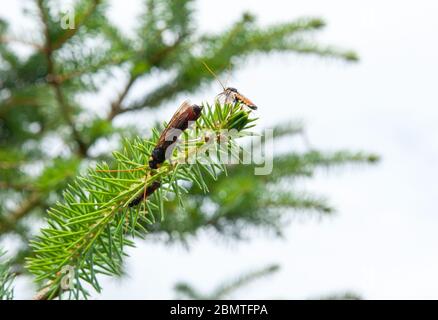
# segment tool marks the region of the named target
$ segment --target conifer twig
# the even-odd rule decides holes
[[[124,247],[134,245],[130,237],[143,237],[147,232],[148,226],[156,224],[165,219],[163,202],[176,196],[183,203],[182,194],[187,193],[182,181],[196,185],[204,192],[208,192],[208,188],[203,176],[217,177],[220,172],[225,170],[223,164],[214,161],[211,157],[225,152],[218,143],[225,141],[228,147],[237,146],[234,139],[248,134],[247,129],[253,126],[254,119],[249,119],[249,113],[238,104],[232,105],[217,104],[213,107],[206,105],[202,114],[195,125],[184,132],[183,139],[174,150],[171,158],[156,169],[152,169],[147,165],[152,151],[158,140],[159,134],[156,130],[150,140],[139,139],[124,142],[123,151],[114,153],[115,171],[104,163],[97,165],[96,169],[90,169],[86,175],[77,178],[64,193],[64,202],[60,203],[48,210],[48,225],[31,244],[35,255],[28,260],[27,269],[35,275],[38,282],[46,282],[37,296],[42,299],[52,299],[67,291],[70,298],[88,297],[88,293],[82,285],[82,281],[87,282],[97,291],[101,290],[96,275],[103,274],[115,276],[120,275],[124,253]],[[136,207],[131,206],[132,201],[156,182],[160,182],[161,187]],[[73,287],[67,289],[62,286],[65,268],[74,269]],[[224,140],[224,130],[234,130],[238,132]],[[208,146],[208,152],[204,153]]]

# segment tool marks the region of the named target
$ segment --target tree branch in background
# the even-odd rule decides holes
[[[38,7],[40,12],[41,19],[44,27],[45,41],[45,53],[47,61],[47,80],[54,90],[56,98],[61,109],[61,113],[65,121],[70,128],[74,139],[77,144],[77,154],[82,157],[86,157],[87,153],[88,147],[81,137],[79,132],[76,127],[72,115],[72,108],[70,107],[63,94],[61,86],[55,73],[55,68],[53,58],[53,51],[61,46],[63,42],[60,42],[54,45],[51,41],[49,26],[50,17],[44,5],[44,0],[37,0]],[[65,38],[66,40],[73,36],[76,31],[74,31]],[[93,11],[96,6],[92,5]]]
[[[111,121],[119,114],[136,110],[131,108],[123,108],[123,102],[135,82],[142,74],[131,74],[130,78],[127,84],[117,100],[111,103],[111,107],[109,115],[107,117],[107,121]],[[172,52],[177,49],[179,45],[183,42],[187,35],[184,34],[179,36],[175,42],[171,45],[167,46],[155,53],[151,56],[144,59],[148,60],[150,67],[146,70],[149,70],[153,67],[158,67],[163,60]]]
[[[131,76],[122,92],[120,94],[117,100],[113,101],[111,104],[110,112],[107,117],[108,122],[113,120],[116,116],[122,112],[122,104],[124,100],[128,94],[131,88],[134,84],[135,82],[138,78],[138,76],[132,75]]]
[[[246,273],[231,281],[227,281],[226,283],[219,286],[210,293],[208,294],[202,294],[197,290],[187,283],[183,282],[179,283],[175,286],[175,290],[178,295],[182,298],[186,298],[196,300],[214,300],[227,299],[231,294],[245,286],[249,285],[257,280],[270,276],[278,272],[280,268],[279,265],[274,264],[252,272]]]
[[[14,296],[14,292],[13,283],[15,276],[15,275],[11,270],[11,268],[10,261],[4,259],[5,252],[0,247],[0,301],[3,300],[12,300]]]
[[[244,59],[249,55],[258,53],[265,54],[274,52],[307,53],[350,61],[357,61],[357,56],[352,52],[329,47],[320,47],[309,41],[304,35],[309,32],[321,29],[325,24],[321,19],[299,19],[293,22],[273,25],[266,28],[259,28],[254,23],[255,18],[249,14],[245,14],[226,31],[218,34],[207,36],[201,36],[193,43],[202,43],[203,50],[196,55],[190,50],[181,51],[181,62],[175,66],[177,72],[174,78],[167,82],[162,84],[155,90],[121,110],[120,113],[140,110],[144,108],[154,108],[164,102],[174,98],[181,93],[190,93],[197,89],[204,83],[215,81],[205,69],[201,62],[205,62],[214,69],[219,76],[229,68],[233,69],[238,66],[238,61]]]
[[[30,213],[39,213],[50,207],[48,224],[33,241],[35,252],[31,254],[29,246],[22,246],[13,261],[22,266],[25,256],[33,259],[32,269],[40,280],[51,281],[47,291],[42,291],[38,298],[48,298],[58,294],[53,288],[61,276],[57,273],[48,273],[65,262],[77,266],[80,279],[101,290],[91,269],[97,268],[104,274],[114,275],[123,273],[119,263],[124,253],[120,247],[133,244],[125,231],[132,231],[133,236],[148,232],[148,241],[158,237],[162,242],[187,244],[203,231],[212,231],[227,239],[238,240],[246,238],[245,230],[252,228],[281,234],[291,213],[316,213],[320,217],[334,211],[325,199],[300,190],[301,178],[311,178],[318,169],[350,164],[375,162],[376,156],[360,153],[301,152],[291,148],[283,154],[275,155],[273,173],[268,176],[253,176],[255,165],[223,167],[231,176],[208,173],[200,179],[196,167],[188,172],[180,171],[173,178],[187,177],[190,183],[182,184],[191,197],[184,197],[184,208],[178,194],[164,202],[157,198],[162,193],[156,192],[147,210],[143,207],[135,213],[124,207],[111,215],[111,204],[116,206],[152,181],[145,181],[143,171],[112,176],[93,172],[77,181],[70,178],[77,176],[81,165],[88,165],[92,155],[89,148],[127,127],[115,128],[111,121],[119,114],[145,109],[156,108],[182,94],[193,93],[214,80],[200,62],[205,61],[219,75],[245,65],[248,57],[275,52],[313,54],[350,61],[358,59],[352,52],[315,45],[308,35],[325,25],[320,19],[302,19],[260,27],[256,24],[253,15],[247,14],[220,33],[203,33],[195,24],[194,0],[144,0],[144,10],[133,36],[128,36],[110,22],[103,0],[75,0],[75,29],[63,29],[54,13],[58,13],[59,1],[35,0],[45,44],[34,47],[37,51],[27,56],[20,55],[10,43],[7,22],[0,19],[0,147],[0,213],[0,233],[14,232],[26,240],[33,236],[28,230],[28,221],[21,221]],[[106,109],[90,115],[80,100],[85,95],[99,96],[102,89],[119,73],[129,69],[129,73],[119,93]],[[140,139],[123,145],[123,151],[111,159],[123,169],[131,168],[133,164],[144,165],[148,163],[152,143],[157,137],[155,131],[150,140]],[[139,80],[148,77],[158,80],[150,91],[142,92],[138,100],[127,101]],[[54,136],[73,151],[54,155],[48,151],[47,144]],[[287,126],[287,134],[297,134],[303,130]],[[7,213],[12,198],[17,202],[14,212]],[[42,173],[29,171],[29,166],[43,167]],[[137,216],[145,217],[137,227],[133,228]],[[162,191],[165,196],[172,184],[165,184]],[[87,295],[75,290],[73,298]],[[77,242],[66,249],[72,239]],[[18,157],[10,157],[16,149]],[[128,128],[135,135],[136,128]],[[127,191],[120,186],[134,188]],[[60,136],[66,129],[69,134]],[[61,204],[61,194],[66,197]],[[61,165],[55,165],[59,157]]]
[[[40,204],[42,200],[41,197],[41,193],[35,192],[30,194],[30,196],[22,203],[20,205],[16,210],[8,214],[0,220],[0,234],[3,234],[12,230],[15,228],[17,223],[31,211],[35,208]]]
[[[34,42],[29,41],[22,39],[17,38],[8,36],[0,36],[0,43],[6,43],[4,44],[13,43],[18,43],[26,45],[31,47],[37,50],[38,51],[42,51],[44,50],[44,46],[42,46]]]
[[[44,4],[44,0],[37,0],[37,6],[39,10],[44,32],[45,40],[45,44],[43,47],[39,46],[34,46],[45,54],[47,62],[47,81],[53,89],[64,120],[70,128],[74,139],[77,145],[77,149],[76,154],[82,158],[86,157],[89,146],[85,143],[75,125],[72,115],[72,109],[69,105],[62,91],[61,80],[65,80],[55,74],[55,67],[53,59],[53,54],[54,50],[58,49],[76,33],[78,29],[95,10],[101,0],[95,0],[81,19],[75,22],[76,28],[67,30],[65,34],[53,45],[50,38],[49,21],[50,18]],[[0,233],[1,235],[12,231],[17,223],[29,213],[41,204],[47,195],[40,192],[34,191],[29,197],[22,202],[15,211],[8,213],[0,222]],[[6,187],[16,189],[19,185],[9,185],[3,182],[0,187]],[[21,190],[33,189],[30,185],[28,186],[22,186]],[[2,40],[12,40],[4,37],[3,36]]]
[[[0,181],[0,189],[12,189],[18,191],[34,191],[35,189],[31,186],[27,184],[16,183]]]
[[[89,146],[84,142],[79,132],[76,127],[71,114],[71,108],[67,102],[62,92],[61,86],[59,84],[56,80],[49,80],[49,84],[50,83],[54,89],[57,100],[60,107],[61,108],[61,112],[64,117],[64,119],[71,129],[73,137],[77,144],[78,148],[76,154],[81,157],[86,157]],[[55,75],[49,73],[52,79],[54,79]]]
[[[101,3],[101,0],[91,0],[91,4],[83,14],[79,16],[79,19],[76,15],[75,18],[75,24],[74,22],[75,27],[73,28],[67,28],[60,38],[56,40],[56,42],[52,44],[51,48],[53,51],[58,49],[62,47],[64,43],[65,43],[71,38],[75,35],[80,28],[94,12],[96,9],[99,3]]]

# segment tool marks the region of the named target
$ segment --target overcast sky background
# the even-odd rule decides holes
[[[259,105],[260,125],[265,126],[289,119],[303,119],[307,126],[309,138],[314,146],[324,150],[347,149],[372,151],[382,155],[383,161],[374,167],[351,167],[330,173],[322,172],[310,183],[302,187],[326,195],[338,209],[337,216],[320,220],[308,219],[292,223],[286,230],[286,238],[281,241],[258,233],[245,243],[224,243],[206,234],[193,243],[190,253],[180,247],[169,247],[154,243],[138,243],[127,262],[128,277],[121,280],[105,279],[103,295],[94,295],[96,299],[111,298],[158,299],[175,297],[172,288],[175,282],[185,280],[207,293],[223,281],[270,263],[279,263],[283,269],[277,274],[238,291],[232,298],[308,298],[351,289],[369,299],[438,298],[437,208],[438,190],[436,183],[438,176],[438,72],[437,1],[326,1],[322,0],[282,1],[278,0],[214,1],[200,0],[197,4],[197,18],[201,30],[218,31],[234,22],[244,10],[257,14],[261,25],[307,16],[323,17],[329,26],[316,38],[325,43],[353,49],[359,53],[361,60],[359,64],[348,64],[332,60],[290,55],[277,55],[252,59],[232,76],[229,84],[237,87]],[[110,15],[127,33],[134,25],[140,0],[114,0]],[[1,16],[16,17],[19,1],[3,3]],[[214,86],[191,97],[192,101],[201,101],[216,94],[219,88]],[[30,298],[29,286],[21,281],[16,294],[18,298]],[[114,95],[114,88],[108,88],[106,100]],[[139,95],[145,88],[135,87]]]

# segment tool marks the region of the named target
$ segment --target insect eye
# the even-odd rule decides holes
[[[227,90],[237,93],[237,89],[232,87],[228,87]]]

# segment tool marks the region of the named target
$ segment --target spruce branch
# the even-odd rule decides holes
[[[321,295],[323,296],[309,298],[309,300],[362,300],[364,299],[362,295],[354,291],[346,291],[344,292],[336,292],[325,295]]]
[[[254,271],[244,274],[233,280],[228,283],[222,285],[215,289],[211,295],[211,299],[224,299],[233,292],[243,287],[248,285],[256,280],[272,275],[277,272],[278,272],[280,268],[278,264],[274,264],[265,267],[259,270]]]
[[[249,112],[242,109],[239,104],[223,105],[217,103],[212,107],[205,104],[203,113],[194,126],[184,131],[183,139],[173,151],[171,158],[156,169],[150,169],[148,164],[151,153],[159,137],[159,132],[154,130],[152,138],[147,140],[138,138],[133,141],[125,140],[121,152],[114,152],[114,170],[106,163],[97,164],[96,169],[89,169],[87,174],[79,177],[64,191],[64,202],[58,203],[48,210],[48,225],[31,243],[34,255],[27,262],[27,269],[36,276],[36,282],[43,282],[42,287],[36,298],[41,299],[53,299],[68,290],[69,298],[85,298],[89,295],[82,283],[88,283],[99,293],[101,289],[97,278],[98,274],[113,276],[121,275],[125,246],[134,246],[133,237],[143,237],[147,232],[147,226],[155,224],[165,219],[164,202],[176,198],[183,204],[182,194],[186,193],[186,184],[196,185],[204,192],[208,192],[205,176],[216,178],[225,169],[225,165],[213,161],[213,156],[220,155],[224,150],[220,142],[226,141],[226,147],[238,147],[235,139],[249,134],[248,129],[252,127],[255,119],[249,119]],[[157,181],[162,186],[136,207],[130,204]],[[73,277],[68,288],[65,287],[65,270],[73,270]],[[238,133],[231,136],[224,136],[224,130],[234,130]]]
[[[243,274],[236,278],[231,281],[228,281],[220,285],[209,294],[204,294],[200,292],[189,284],[185,282],[181,282],[177,284],[174,289],[177,294],[182,298],[197,300],[215,300],[224,299],[230,296],[234,292],[252,283],[257,280],[261,279],[274,274],[279,271],[280,267],[276,264],[272,264],[258,270]]]
[[[70,128],[78,147],[77,154],[84,158],[87,154],[88,147],[82,138],[79,131],[76,126],[72,116],[72,109],[64,95],[62,88],[55,70],[55,63],[53,55],[54,50],[58,49],[61,46],[58,44],[54,44],[51,37],[50,30],[51,19],[48,11],[45,5],[45,0],[37,0],[37,5],[40,12],[40,16],[44,27],[45,41],[45,55],[47,62],[47,81],[52,87],[54,91],[57,102],[61,110],[61,113],[66,123]]]
[[[23,201],[17,209],[8,214],[4,217],[0,217],[0,236],[16,228],[16,224],[31,211],[39,205],[42,201],[41,196],[41,192],[35,191],[30,194],[28,198]]]
[[[12,272],[10,266],[10,262],[4,260],[4,255],[6,254],[0,247],[0,300],[12,300],[14,295],[13,284],[14,278],[15,280],[15,276]]]

